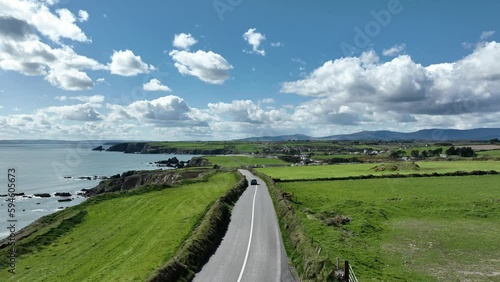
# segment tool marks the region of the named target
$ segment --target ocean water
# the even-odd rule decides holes
[[[0,144],[0,195],[8,194],[8,169],[15,168],[16,193],[25,193],[25,196],[15,197],[15,209],[16,229],[19,230],[39,218],[64,208],[84,202],[85,198],[75,194],[82,189],[94,188],[101,180],[80,180],[75,178],[80,177],[109,176],[122,173],[129,170],[145,170],[160,169],[150,163],[176,156],[180,160],[188,161],[193,155],[136,154],[126,154],[118,152],[92,151],[91,149],[101,144],[93,144],[84,142],[69,144]],[[9,236],[7,220],[13,218],[9,218],[7,197],[0,197],[0,239]],[[62,198],[53,196],[57,192],[68,192],[72,194],[70,202],[57,202]],[[49,193],[53,197],[47,198],[41,198],[32,196],[39,193]]]

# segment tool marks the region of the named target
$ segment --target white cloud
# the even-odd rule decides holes
[[[83,96],[71,96],[70,97],[66,96],[59,96],[53,97],[57,100],[61,101],[74,100],[87,103],[94,104],[100,104],[104,102],[105,98],[103,95]]]
[[[57,87],[66,90],[83,90],[92,88],[93,84],[92,80],[84,70],[105,70],[107,67],[90,58],[77,54],[71,46],[52,47],[41,40],[36,33],[36,30],[58,44],[61,38],[67,38],[79,41],[89,41],[82,33],[77,32],[81,30],[74,24],[75,18],[73,14],[65,9],[56,10],[57,16],[51,13],[45,2],[12,0],[14,1],[0,2],[0,69],[18,72],[25,75],[36,76],[44,76],[46,81]]]
[[[13,0],[5,1],[0,1],[0,17],[10,17],[18,19],[25,22],[34,27],[43,35],[49,37],[54,43],[59,43],[62,38],[70,39],[75,41],[84,42],[90,42],[90,40],[80,28],[75,24],[76,18],[68,9],[60,9],[56,10],[56,14],[52,13],[47,5],[53,4],[55,2],[46,2],[34,0],[33,1]]]
[[[212,84],[221,84],[229,78],[229,70],[233,68],[222,56],[211,51],[206,52],[201,50],[194,52],[174,50],[169,53],[169,54],[175,62],[175,65],[179,72],[184,75],[190,75],[198,77],[202,81]]]
[[[287,120],[288,115],[285,111],[281,110],[272,109],[267,111],[263,109],[250,100],[236,100],[229,103],[225,103],[221,102],[217,103],[209,103],[208,108],[213,112],[220,115],[226,116],[230,121],[250,123],[274,123]]]
[[[81,104],[65,106],[54,106],[42,109],[37,112],[39,114],[47,114],[45,115],[55,114],[57,118],[75,121],[100,121],[105,117],[96,110],[99,105],[93,105],[89,103],[84,103],[86,104]]]
[[[148,73],[156,68],[151,65],[149,65],[143,62],[140,56],[136,56],[132,51],[129,50],[121,51],[115,51],[111,57],[111,63],[108,64],[111,73],[114,74],[124,76],[135,76],[139,74]]]
[[[80,22],[84,22],[88,21],[89,17],[89,15],[87,11],[83,10],[79,10],[78,14],[79,16],[78,21]]]
[[[252,52],[260,55],[265,56],[266,52],[262,48],[262,50],[259,49],[262,42],[266,39],[265,35],[262,34],[258,32],[257,33],[255,28],[252,28],[243,34],[243,38],[247,41],[248,45],[249,43],[252,47]]]
[[[264,98],[266,99],[262,99],[261,102],[264,104],[273,104],[275,102],[273,98]]]
[[[480,37],[481,40],[485,40],[489,38],[495,34],[495,31],[483,31]]]
[[[143,90],[148,91],[163,91],[167,92],[172,91],[168,86],[164,85],[157,79],[151,79],[149,82],[144,84],[143,86]]]
[[[96,84],[103,84],[112,85],[108,82],[107,82],[105,78],[100,78],[96,79]]]
[[[123,108],[115,107],[115,110],[122,111],[121,115],[128,116],[144,122],[153,124],[157,126],[166,127],[193,126],[205,126],[207,124],[190,115],[192,110],[182,98],[173,95],[169,95],[150,101],[145,100],[141,101],[137,101]]]
[[[179,34],[175,34],[174,38],[173,43],[172,43],[174,47],[182,49],[187,50],[192,46],[197,43],[197,39],[193,38],[191,34],[181,33]]]
[[[285,45],[281,42],[272,42],[269,44],[273,47],[282,47]]]
[[[500,47],[500,43],[490,42],[480,45],[468,56],[455,62],[423,66],[415,62],[407,55],[401,55],[388,62],[381,63],[374,52],[365,52],[359,57],[349,57],[327,62],[307,75],[304,79],[283,83],[281,93],[294,93],[315,98],[304,104],[294,114],[295,119],[347,124],[369,124],[378,118],[385,125],[389,118],[395,122],[416,122],[425,115],[438,116],[465,116],[466,114],[500,112]],[[362,114],[353,115],[340,106],[347,106],[354,111]]]
[[[406,44],[402,43],[403,44],[397,44],[388,49],[384,49],[382,53],[385,56],[390,56],[392,57],[397,56],[403,54],[406,48]]]

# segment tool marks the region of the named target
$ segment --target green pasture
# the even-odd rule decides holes
[[[500,281],[500,267],[499,260],[500,246],[498,236],[500,232],[500,176],[496,175],[454,177],[353,180],[339,181],[301,182],[281,183],[277,186],[289,194],[296,203],[292,205],[298,218],[314,246],[319,246],[334,264],[338,256],[341,261],[349,260],[360,281]],[[294,253],[295,249],[289,249],[288,253]]]
[[[342,177],[368,175],[400,174],[423,173],[442,173],[460,171],[487,170],[495,170],[500,171],[500,161],[422,161],[416,163],[419,168],[409,165],[412,162],[404,162],[384,163],[388,167],[394,165],[402,167],[402,169],[394,170],[376,171],[372,169],[376,166],[380,166],[382,163],[345,164],[335,165],[305,166],[283,167],[279,167],[259,168],[258,171],[273,177],[285,180],[302,179],[311,179],[337,177]]]
[[[198,182],[173,188],[160,189],[132,196],[122,196],[92,203],[85,203],[52,216],[58,222],[58,217],[79,210],[85,210],[84,220],[62,235],[34,246],[31,253],[19,256],[16,268],[16,275],[11,275],[5,268],[0,271],[0,281],[144,281],[148,275],[171,259],[213,202],[238,182],[238,176],[234,173],[219,173],[212,176],[205,182]],[[40,230],[38,238],[42,238],[44,231]],[[4,258],[6,249],[0,252]],[[37,238],[26,240],[34,242]]]

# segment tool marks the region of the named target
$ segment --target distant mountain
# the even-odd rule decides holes
[[[496,138],[500,138],[500,128],[480,128],[476,129],[465,130],[445,129],[427,129],[409,133],[396,132],[392,131],[366,131],[350,134],[336,135],[319,138],[321,140],[375,140],[388,141],[395,140],[407,141],[411,140],[434,141],[440,141],[479,140],[490,140]]]
[[[322,137],[313,137],[301,134],[277,136],[267,136],[246,138],[237,140],[240,141],[265,142],[294,140],[298,141],[311,140],[367,140],[394,141],[408,141],[412,140],[429,141],[453,141],[468,140],[472,141],[477,140],[490,140],[496,138],[500,138],[500,128],[479,128],[477,129],[464,130],[446,129],[426,129],[408,133],[382,130],[378,131],[363,131],[351,134],[345,134]]]

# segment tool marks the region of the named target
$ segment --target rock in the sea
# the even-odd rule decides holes
[[[83,180],[92,180],[92,177],[88,176],[83,176],[85,177],[78,177],[78,179]]]
[[[59,199],[58,202],[68,202],[73,200],[71,198],[67,198],[65,199]]]
[[[71,193],[67,192],[59,192],[55,193],[55,196],[58,197],[67,197],[71,196]]]
[[[52,196],[48,193],[38,193],[33,195],[36,197],[47,198],[51,197]]]
[[[93,151],[101,151],[105,150],[102,145],[97,147],[96,147],[91,150]]]
[[[14,196],[25,196],[25,193],[21,192],[22,193],[13,193]]]

